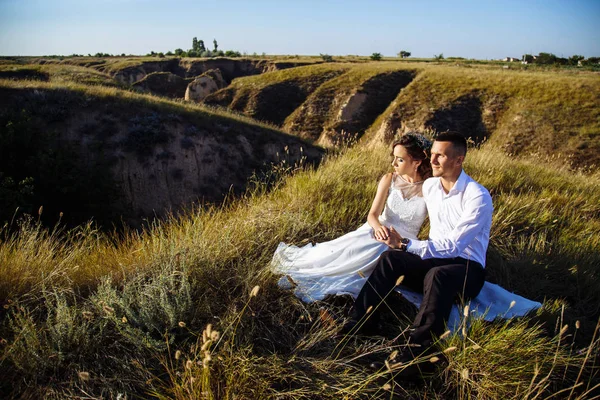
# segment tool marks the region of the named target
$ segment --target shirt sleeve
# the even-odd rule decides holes
[[[491,221],[493,209],[491,198],[485,194],[481,194],[468,201],[465,205],[463,214],[454,229],[444,238],[438,238],[426,240],[411,240],[407,247],[408,252],[418,255],[423,259],[432,258],[452,258],[460,256],[465,249],[477,236],[487,226],[491,226]]]

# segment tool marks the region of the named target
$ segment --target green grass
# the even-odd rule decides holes
[[[86,395],[116,397],[119,392],[161,398],[365,398],[441,397],[462,398],[544,398],[563,389],[563,397],[586,398],[598,380],[594,359],[599,347],[595,330],[600,289],[598,278],[599,224],[600,176],[569,172],[565,167],[541,166],[541,159],[518,160],[503,155],[490,146],[469,152],[467,170],[492,191],[495,207],[488,271],[508,288],[529,297],[545,300],[545,314],[519,321],[491,323],[472,321],[464,339],[457,334],[437,345],[438,368],[423,384],[396,384],[387,372],[374,373],[367,368],[370,360],[386,356],[398,346],[388,340],[347,338],[340,344],[328,319],[319,317],[319,304],[303,305],[292,293],[278,289],[268,267],[272,253],[280,241],[297,244],[332,239],[359,226],[364,221],[379,178],[389,167],[387,148],[356,148],[332,157],[317,170],[298,172],[268,192],[260,184],[241,198],[152,225],[149,229],[113,237],[85,225],[62,238],[31,223],[23,223],[18,234],[4,233],[0,248],[0,278],[4,308],[0,336],[4,339],[0,364],[3,379],[0,388],[7,396],[62,397]],[[389,338],[401,331],[412,315],[409,310],[401,321],[388,320]],[[209,324],[220,333],[207,346],[202,333]],[[555,310],[555,303],[566,305],[564,313]],[[254,286],[261,286],[257,296],[249,296]],[[578,266],[574,278],[573,265],[564,261],[568,258]],[[333,302],[328,307],[343,312]]]
[[[600,163],[596,150],[600,147],[598,97],[600,93],[600,83],[595,74],[585,73],[514,71],[482,69],[471,69],[455,66],[422,65],[416,78],[398,96],[371,126],[365,135],[365,140],[381,141],[381,128],[394,112],[399,117],[404,128],[411,129],[457,130],[467,134],[484,136],[497,147],[509,152],[525,155],[532,152],[544,154],[562,154],[571,158],[567,162],[576,167],[589,167]],[[465,101],[468,106],[468,114],[458,106]]]

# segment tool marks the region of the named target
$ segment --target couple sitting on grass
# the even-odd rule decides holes
[[[379,183],[376,195],[368,215],[368,222],[358,229],[332,241],[300,248],[281,243],[274,254],[272,265],[273,271],[287,275],[295,284],[295,293],[304,301],[309,302],[322,299],[329,294],[349,294],[356,298],[349,317],[341,329],[341,334],[381,334],[378,325],[379,304],[399,285],[401,293],[419,308],[411,327],[407,345],[392,363],[408,363],[421,354],[430,350],[433,343],[453,322],[451,316],[456,300],[472,301],[471,308],[490,320],[498,316],[522,315],[541,305],[508,292],[497,285],[485,282],[485,264],[493,211],[492,200],[488,190],[467,175],[462,168],[467,150],[466,138],[454,133],[441,133],[432,144],[424,135],[410,132],[393,143],[393,172],[385,175]],[[418,240],[417,235],[427,215],[430,223],[429,240]]]

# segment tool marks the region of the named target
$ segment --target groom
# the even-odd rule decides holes
[[[348,321],[342,329],[343,333],[355,332],[359,326],[362,332],[374,332],[377,325],[377,311],[371,312],[395,286],[399,277],[404,276],[401,284],[415,291],[423,293],[423,300],[411,328],[409,343],[413,345],[405,350],[395,362],[407,362],[427,349],[435,337],[443,333],[453,304],[458,296],[464,299],[473,298],[478,295],[484,283],[485,274],[484,270],[493,210],[492,200],[488,191],[464,172],[462,168],[467,149],[466,139],[456,133],[444,133],[437,136],[431,148],[431,161],[433,177],[423,183],[423,194],[429,214],[430,232],[428,240],[411,240],[403,237],[391,227],[387,240],[380,240],[391,248],[380,256],[376,267],[356,299]]]

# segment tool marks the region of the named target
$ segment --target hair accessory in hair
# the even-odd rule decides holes
[[[423,135],[418,133],[410,132],[405,135],[413,137],[417,142],[419,146],[420,147],[425,150],[431,148],[432,144],[432,142]]]

